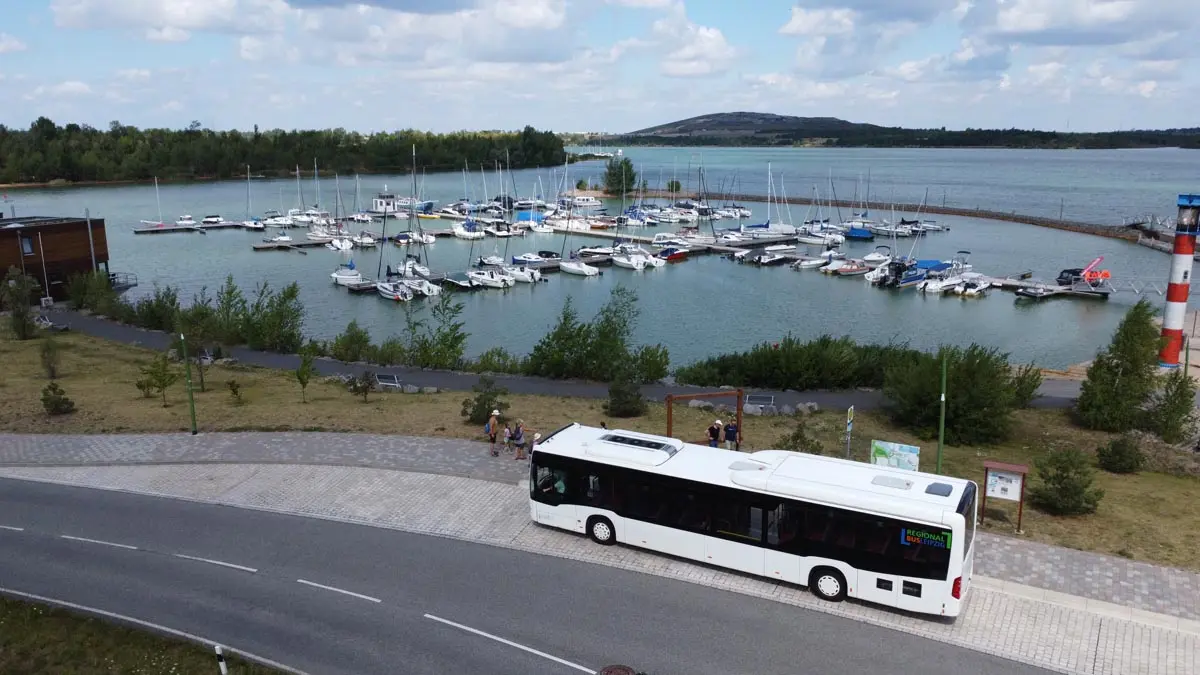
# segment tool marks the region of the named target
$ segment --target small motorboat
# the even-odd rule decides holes
[[[375,247],[377,243],[376,239],[370,234],[366,232],[361,232],[360,234],[352,238],[351,241],[353,245],[363,248],[368,248]]]
[[[381,297],[398,302],[403,302],[413,300],[414,294],[408,285],[401,281],[377,282],[376,287],[377,292]]]
[[[552,251],[542,250],[543,251],[538,251],[537,255],[541,257],[543,261],[556,261],[561,259],[560,253]]]
[[[474,264],[480,267],[497,267],[502,266],[506,263],[502,257],[495,255],[479,257]]]
[[[207,215],[202,218],[201,222],[202,224],[211,225],[220,224],[226,221],[219,215]]]
[[[828,264],[829,260],[822,258],[818,258],[816,259],[807,259],[798,261],[792,265],[793,269],[801,270],[806,269],[818,269]]]
[[[427,297],[432,297],[440,295],[441,291],[441,287],[425,279],[415,278],[400,278],[397,282],[406,286],[416,295],[421,295]]]
[[[581,261],[571,260],[560,261],[559,267],[561,272],[578,276],[583,276],[587,277],[598,276],[600,272],[596,267],[587,264]]]
[[[657,257],[668,262],[680,262],[686,260],[689,252],[689,250],[685,248],[668,247],[658,252]]]
[[[638,271],[644,270],[646,266],[646,260],[643,256],[631,254],[620,254],[612,257],[612,264],[617,267]]]
[[[358,284],[363,282],[363,276],[355,267],[352,260],[339,266],[330,276],[335,284],[348,286]]]
[[[869,253],[862,258],[862,261],[868,265],[874,267],[887,264],[891,259],[891,251],[889,246],[878,246],[875,251]]]
[[[837,273],[842,268],[849,264],[845,259],[833,259],[827,264],[819,268],[822,273],[831,274]]]
[[[354,245],[350,239],[344,238],[335,238],[326,243],[326,247],[335,251],[348,251],[352,249]]]
[[[467,276],[477,285],[488,288],[506,289],[515,285],[515,279],[500,271],[495,269],[489,269],[487,270],[476,270],[467,272]]]
[[[850,276],[863,275],[871,271],[871,268],[861,260],[848,260],[838,267],[835,271],[838,276]]]
[[[243,221],[241,224],[242,227],[247,230],[257,231],[261,231],[265,230],[265,226],[260,220],[254,219],[256,220],[251,220]]]
[[[522,265],[545,262],[546,258],[540,255],[533,253],[526,253],[516,256],[512,256],[511,260],[513,265]]]
[[[506,266],[501,269],[505,274],[513,278],[515,281],[523,283],[535,283],[542,280],[542,275],[539,269],[526,266],[513,267],[511,266]]]
[[[831,248],[820,253],[818,257],[823,258],[830,261],[834,260],[845,259],[845,254],[839,250]]]
[[[182,227],[193,227],[197,225],[196,221],[194,219],[191,215],[183,215],[176,221],[175,225]]]

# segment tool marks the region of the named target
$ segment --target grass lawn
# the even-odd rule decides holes
[[[61,349],[60,385],[77,406],[77,412],[61,417],[48,417],[41,407],[40,392],[47,382],[39,357],[40,340],[18,342],[0,337],[0,363],[6,364],[0,384],[0,431],[24,433],[125,433],[187,431],[189,415],[182,379],[168,391],[166,408],[159,397],[147,399],[133,386],[141,367],[155,356],[149,351],[70,333],[57,336]],[[195,395],[199,427],[204,431],[267,430],[341,431],[453,437],[482,440],[482,430],[459,415],[465,392],[414,395],[373,393],[366,404],[339,385],[314,381],[309,385],[307,405],[290,373],[235,365],[211,367],[207,374],[208,391]],[[1200,570],[1192,544],[1200,534],[1200,512],[1192,505],[1200,483],[1196,478],[1147,472],[1125,477],[1098,472],[1097,483],[1107,492],[1096,515],[1063,519],[1046,515],[1026,506],[1023,525],[1025,536],[1042,542]],[[945,447],[943,472],[983,482],[982,462],[986,459],[1028,464],[1047,449],[1072,445],[1090,451],[1108,440],[1108,435],[1075,429],[1061,411],[1027,411],[1016,414],[1016,430],[1011,441],[996,447]],[[666,431],[666,410],[661,404],[652,404],[646,417],[630,420],[611,420],[604,415],[601,400],[532,396],[507,396],[510,416],[523,418],[531,429],[550,430],[574,421],[662,434]],[[921,468],[932,473],[936,465],[936,441],[926,441],[892,428],[881,414],[861,411],[856,415],[852,447],[854,458],[866,459],[872,438],[922,446]],[[794,418],[746,418],[743,449],[768,449],[797,426]],[[844,456],[844,411],[834,410],[807,416],[809,434],[821,442],[826,454]],[[703,441],[708,424],[723,414],[676,405],[674,435],[690,441]],[[985,529],[1010,534],[1015,526],[1016,503],[990,501]],[[224,383],[232,378],[240,382],[244,403],[236,404]]]
[[[113,673],[217,673],[217,661],[211,647],[205,647],[61,609],[0,597],[0,672],[9,675],[29,675],[49,673],[68,673],[72,675],[109,675]],[[226,661],[232,675],[267,675],[280,672],[257,664],[248,663],[227,654]]]

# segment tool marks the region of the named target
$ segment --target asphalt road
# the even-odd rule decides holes
[[[1047,671],[900,633],[781,604],[690,584],[595,565],[383,529],[128,494],[0,479],[0,588],[69,601],[194,634],[312,673],[370,673],[518,675],[591,672],[620,662],[656,675],[943,675],[1030,675]]]
[[[139,344],[148,348],[164,350],[170,348],[173,336],[159,331],[150,331],[71,311],[55,312],[55,321],[69,325],[71,329],[92,336],[127,344]],[[571,380],[558,380],[508,375],[495,375],[496,384],[516,394],[592,398],[608,398],[607,384]],[[878,409],[885,401],[879,391],[758,391],[754,393],[774,395],[777,406],[814,402],[827,409],[843,409],[854,405],[858,410]],[[426,370],[402,367],[370,367],[375,372],[395,375],[405,384],[455,391],[469,391],[479,382],[479,376],[471,373]],[[1065,380],[1045,380],[1032,406],[1040,408],[1068,408],[1079,395],[1080,382]],[[255,351],[244,347],[235,347],[228,350],[228,354],[243,364],[293,371],[300,364],[298,355]],[[717,388],[652,384],[641,387],[642,395],[648,399],[662,401],[667,394],[695,393],[721,391]],[[318,359],[313,366],[323,376],[350,374],[356,375],[367,369],[363,366],[326,359]]]

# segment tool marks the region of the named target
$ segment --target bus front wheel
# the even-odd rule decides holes
[[[610,521],[606,518],[597,516],[589,519],[587,527],[588,533],[591,539],[595,542],[602,545],[612,545],[616,540],[615,529]]]
[[[830,602],[841,602],[847,597],[847,586],[844,576],[834,568],[822,567],[813,570],[809,579],[809,586],[811,590],[817,597]]]

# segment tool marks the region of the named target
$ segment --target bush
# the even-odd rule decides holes
[[[1164,442],[1174,445],[1192,440],[1196,432],[1196,387],[1190,376],[1181,368],[1177,368],[1161,378],[1161,388],[1152,399],[1151,406],[1146,415],[1146,429],[1159,436]]]
[[[1043,382],[1042,370],[1031,364],[1018,367],[1012,375],[1013,391],[1013,407],[1022,409],[1029,407],[1037,396],[1038,391]]]
[[[398,338],[392,336],[377,346],[372,346],[366,359],[371,362],[383,366],[400,365],[406,363],[407,355],[406,345]]]
[[[37,331],[32,308],[35,293],[41,285],[32,277],[25,274],[15,267],[10,267],[6,277],[0,281],[0,306],[9,311],[9,325],[14,337],[18,340],[28,340],[36,336]]]
[[[1036,460],[1036,472],[1041,482],[1030,489],[1031,503],[1045,512],[1056,515],[1081,515],[1095,512],[1104,494],[1103,490],[1094,487],[1094,471],[1090,465],[1086,454],[1074,448],[1052,450]]]
[[[169,285],[165,287],[155,287],[151,296],[139,299],[134,307],[136,315],[136,324],[143,328],[168,332],[174,331],[176,327],[180,306],[177,289]]]
[[[343,362],[350,363],[364,361],[372,350],[371,340],[368,332],[360,327],[356,320],[352,320],[343,332],[335,337],[330,347],[330,354],[333,358]]]
[[[606,165],[604,177],[604,190],[607,194],[620,195],[636,190],[638,183],[638,175],[629,157],[613,158],[609,159]]]
[[[135,385],[141,393],[143,398],[151,398],[155,392],[154,386],[151,382],[149,378],[143,377],[135,381]]]
[[[107,313],[117,296],[106,273],[98,270],[76,275],[69,280],[67,291],[69,303],[72,309],[79,310],[85,309],[100,313]]]
[[[500,410],[501,418],[510,405],[500,398],[510,393],[505,389],[497,386],[494,379],[486,376],[479,378],[479,382],[471,388],[475,395],[464,400],[462,405],[461,414],[471,424],[482,425],[488,422],[493,410]]]
[[[369,394],[375,390],[376,384],[375,372],[368,370],[351,379],[348,384],[350,392],[357,396],[362,396],[364,404],[369,401]]]
[[[245,401],[241,389],[240,383],[235,379],[231,379],[226,382],[226,386],[229,392],[234,405],[242,405]]]
[[[807,423],[803,420],[799,420],[794,430],[788,434],[780,437],[775,444],[777,449],[799,452],[818,455],[822,454],[824,449],[820,441],[810,436],[808,432]]]
[[[140,369],[143,376],[137,383],[140,390],[161,394],[163,407],[167,407],[166,391],[178,381],[180,376],[176,368],[170,362],[166,354],[161,354],[148,365]]]
[[[272,291],[265,281],[258,287],[254,301],[241,312],[239,330],[247,345],[253,349],[289,354],[298,352],[304,342],[302,332],[305,310],[299,299],[299,287],[294,281],[278,292]],[[222,314],[223,295],[219,294],[217,305],[218,317]],[[229,301],[236,304],[236,296]]]
[[[1098,448],[1096,452],[1099,466],[1104,470],[1112,473],[1123,474],[1137,473],[1144,466],[1146,459],[1136,438],[1127,433]]]
[[[803,391],[824,389],[837,390],[864,387],[878,388],[883,385],[884,375],[890,367],[914,362],[920,353],[903,345],[858,345],[847,337],[835,338],[827,334],[805,343],[790,335],[776,343],[761,343],[744,352],[717,356],[677,369],[675,375],[678,383],[702,386],[731,386]]]
[[[416,319],[412,305],[406,305],[406,320],[410,343],[408,350],[408,365],[425,368],[444,369],[457,369],[463,365],[466,343],[469,336],[463,329],[465,325],[460,319],[465,306],[450,295],[444,293],[439,298],[438,302],[431,310],[432,323]]]
[[[479,373],[502,373],[519,374],[525,371],[527,361],[522,357],[512,354],[502,347],[495,347],[486,351],[468,364],[468,371]]]
[[[306,390],[315,371],[314,364],[315,355],[314,350],[305,348],[301,352],[301,360],[299,365],[294,372],[294,376],[302,391],[302,402],[307,404],[306,394]]]
[[[887,410],[892,420],[926,438],[936,437],[939,426],[942,360],[946,360],[947,375],[945,439],[952,444],[996,443],[1007,438],[1011,429],[1011,414],[1016,408],[1016,378],[1021,377],[1020,369],[1015,374],[1008,362],[1008,356],[993,349],[973,344],[966,348],[943,346],[936,355],[921,354],[911,361],[890,367],[885,376],[884,393],[887,399]]]
[[[1142,426],[1144,422],[1145,408],[1156,388],[1156,378],[1161,337],[1154,320],[1155,310],[1149,302],[1143,299],[1129,310],[1116,330],[1109,346],[1097,356],[1089,367],[1075,406],[1076,419],[1088,429],[1115,432],[1126,432]]]
[[[41,399],[44,410],[51,416],[69,414],[75,410],[75,405],[73,401],[67,397],[61,387],[56,382],[51,382],[43,388],[41,395]]]
[[[40,347],[40,360],[47,378],[52,380],[57,379],[59,373],[60,359],[60,351],[58,342],[53,336],[47,335],[43,340]]]
[[[640,417],[646,413],[648,406],[640,391],[638,383],[634,381],[633,367],[625,367],[613,379],[609,386],[607,400],[604,404],[604,410],[607,415],[616,418],[627,418]]]

